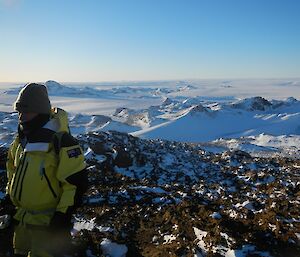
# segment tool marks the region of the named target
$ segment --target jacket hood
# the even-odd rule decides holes
[[[58,108],[52,108],[51,110],[51,114],[50,121],[43,127],[52,130],[56,132],[70,132],[69,127],[68,120],[68,116],[67,112],[62,109]]]

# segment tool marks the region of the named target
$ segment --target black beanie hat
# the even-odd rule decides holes
[[[51,108],[50,100],[49,99],[47,89],[44,85],[40,84],[33,83],[29,83],[24,86],[19,93],[13,108],[19,112],[27,113],[25,112],[37,113],[46,114],[50,114]]]

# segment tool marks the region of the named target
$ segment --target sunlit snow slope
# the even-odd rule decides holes
[[[103,131],[114,130],[124,132],[147,139],[162,139],[186,142],[202,142],[211,150],[219,150],[223,148],[235,148],[249,150],[256,150],[281,151],[284,147],[295,153],[299,150],[297,144],[300,132],[300,102],[296,99],[300,93],[300,81],[260,80],[262,81],[185,81],[141,83],[134,82],[130,83],[105,85],[101,84],[95,85],[63,85],[54,81],[46,81],[46,85],[53,105],[63,108],[69,112],[70,126],[73,134],[79,134],[91,131]],[[13,87],[9,84],[7,88],[1,85],[0,110],[3,110],[1,124],[1,143],[7,143],[11,140],[17,124],[17,118],[14,114],[6,113],[13,111],[11,106],[19,91],[21,86]],[[212,95],[213,89],[216,95]],[[265,91],[269,90],[269,96]],[[254,93],[250,94],[251,88]]]

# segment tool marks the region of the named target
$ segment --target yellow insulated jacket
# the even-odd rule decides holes
[[[7,170],[8,182],[6,190],[17,209],[16,215],[13,217],[20,222],[33,225],[48,225],[55,211],[66,213],[68,208],[74,205],[76,190],[76,185],[69,183],[67,178],[85,169],[85,164],[83,152],[75,139],[68,133],[62,133],[69,131],[68,126],[67,113],[60,109],[53,109],[50,121],[35,133],[31,139],[24,143],[18,135],[11,145],[8,153]]]

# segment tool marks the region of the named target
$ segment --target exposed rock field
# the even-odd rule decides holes
[[[159,140],[145,140],[117,132],[94,132],[77,137],[84,148],[87,160],[90,185],[85,197],[85,205],[78,210],[74,219],[74,243],[77,256],[101,256],[101,243],[105,238],[127,247],[127,256],[299,256],[300,252],[300,160],[281,157],[254,157],[243,151],[230,151],[219,154],[204,151],[199,145]],[[4,192],[5,182],[5,172],[0,172],[0,190]],[[8,247],[7,234],[0,233],[2,255],[5,256],[2,249],[3,241]]]

